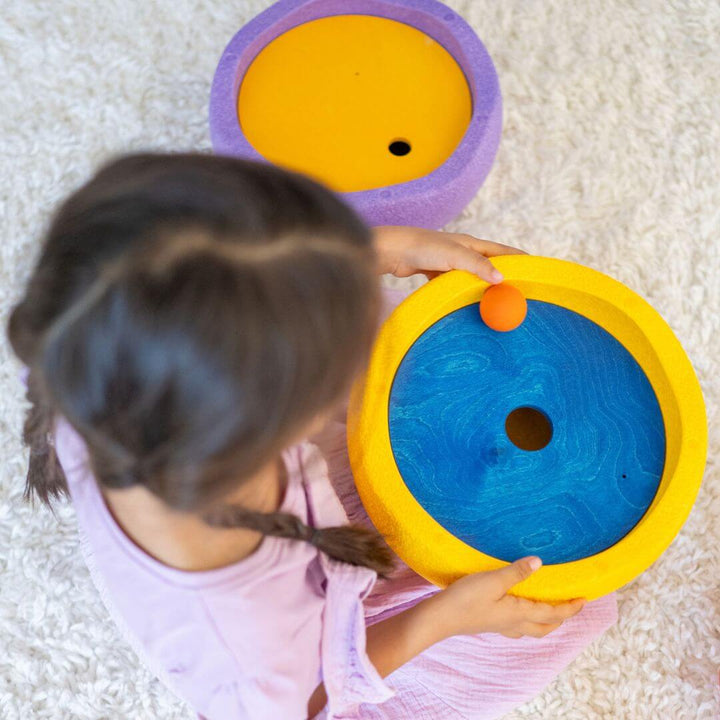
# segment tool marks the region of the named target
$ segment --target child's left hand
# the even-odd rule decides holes
[[[500,255],[517,254],[528,254],[520,249],[481,239],[466,234],[437,231],[414,227],[394,226],[382,226],[373,228],[375,244],[379,260],[379,273],[391,273],[398,277],[405,277],[417,273],[424,274],[430,279],[443,272],[453,269],[460,269],[475,273],[484,280],[492,284],[500,283],[504,279],[499,271],[495,269],[488,258]]]

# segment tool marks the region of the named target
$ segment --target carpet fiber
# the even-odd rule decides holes
[[[716,1],[612,0],[448,0],[477,30],[497,65],[505,104],[503,136],[494,169],[473,203],[447,228],[523,247],[530,252],[574,260],[613,275],[649,300],[675,330],[696,368],[704,390],[711,429],[708,470],[694,510],[676,541],[651,569],[619,593],[620,621],[608,634],[589,648],[540,696],[507,717],[512,720],[590,719],[707,720],[720,717],[717,676],[720,659],[720,490],[717,409],[720,392],[720,120],[720,5]],[[110,154],[141,149],[208,150],[207,105],[214,66],[231,35],[270,2],[200,2],[196,0],[105,0],[95,3],[66,0],[8,0],[0,17],[0,143],[2,243],[0,247],[0,305],[3,325],[35,258],[38,241],[52,208]],[[192,718],[194,714],[146,671],[111,623],[81,558],[72,507],[60,507],[57,519],[43,508],[33,512],[21,499],[27,459],[18,439],[24,408],[16,364],[4,342],[0,347],[0,647],[0,716],[4,719]]]

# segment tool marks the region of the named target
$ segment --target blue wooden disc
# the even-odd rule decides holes
[[[575,312],[550,303],[529,300],[527,317],[518,329],[503,334],[489,329],[482,320],[476,303],[447,314],[423,333],[409,349],[395,373],[389,401],[389,434],[395,462],[408,489],[424,509],[449,532],[484,553],[508,562],[535,553],[547,564],[565,563],[597,554],[618,542],[639,522],[655,496],[664,467],[665,437],[662,415],[654,392],[641,367],[617,340],[598,325]],[[513,410],[523,407],[535,408],[549,419],[553,432],[549,443],[540,450],[522,450],[514,444],[506,432],[506,419]]]

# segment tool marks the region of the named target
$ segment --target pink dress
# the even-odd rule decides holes
[[[64,418],[58,417],[54,440],[76,511],[83,554],[101,598],[118,627],[152,672],[197,712],[200,720],[300,720],[306,718],[307,699],[318,684],[324,681],[329,701],[316,720],[495,719],[533,697],[590,643],[616,621],[617,612],[614,594],[587,604],[581,612],[545,638],[510,639],[494,634],[452,637],[433,646],[384,679],[379,676],[365,652],[365,627],[410,607],[438,590],[401,563],[391,579],[379,580],[371,570],[334,561],[306,543],[266,536],[255,553],[238,563],[215,570],[188,572],[168,567],[147,554],[124,533],[110,513],[87,465],[85,443]],[[352,521],[370,524],[354,488],[346,452],[344,414],[340,414],[318,435],[283,451],[289,481],[281,508],[316,526],[340,525]],[[386,313],[406,294],[401,291],[387,291]]]

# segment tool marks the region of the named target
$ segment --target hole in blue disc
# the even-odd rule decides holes
[[[530,451],[540,450],[547,446],[552,438],[553,432],[552,423],[546,414],[536,408],[524,406],[515,409],[506,417],[505,428],[508,437],[515,446],[523,450]]]

